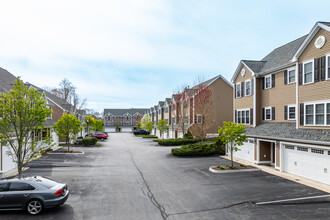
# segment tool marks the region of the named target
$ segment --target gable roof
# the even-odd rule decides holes
[[[158,105],[161,109],[163,107],[165,102],[163,101],[159,101]]]
[[[17,77],[16,77],[12,74],[6,70],[0,67],[0,92],[7,92],[13,89],[12,84],[14,84]]]
[[[114,116],[122,116],[128,113],[128,114],[133,115],[137,113],[141,113],[139,114],[144,115],[147,111],[149,109],[139,108],[133,108],[129,109],[104,109],[104,115],[109,114],[107,113],[111,113]]]
[[[293,56],[291,60],[294,62],[298,61],[299,56],[300,56],[305,49],[309,44],[310,42],[318,31],[322,28],[323,29],[330,32],[330,22],[319,22],[321,21],[317,22],[309,33],[304,40]]]

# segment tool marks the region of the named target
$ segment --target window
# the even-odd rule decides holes
[[[324,104],[316,104],[315,107],[315,117],[316,125],[324,125],[324,117],[325,119],[324,112]]]
[[[0,192],[6,191],[7,189],[7,184],[5,181],[4,183],[0,183]]]
[[[311,149],[312,154],[313,153],[320,154],[324,154],[324,150],[316,149]]]
[[[330,124],[330,102],[328,101],[324,102],[305,104],[305,121],[306,119],[305,125],[320,126],[329,126]]]
[[[202,116],[203,115],[199,114],[197,116],[197,122],[198,124],[202,124]]]
[[[294,150],[294,146],[286,145],[285,144],[285,149],[287,149]]]
[[[239,98],[241,97],[241,84],[239,83],[237,84],[236,85],[236,97]]]
[[[295,69],[289,69],[288,72],[288,81],[289,85],[290,83],[294,83],[295,81]]]
[[[308,148],[304,147],[297,147],[297,150],[300,151],[308,152]]]
[[[245,96],[250,96],[251,94],[251,80],[249,80],[245,82]]]
[[[267,89],[271,88],[271,75],[267,75],[269,76],[265,76],[264,83],[265,83],[264,88]]]
[[[303,66],[303,74],[304,84],[311,83],[313,82],[313,62],[311,61],[312,62],[304,63]]]
[[[237,123],[246,124],[250,124],[250,110],[237,110]]]
[[[35,188],[30,185],[26,183],[16,182],[11,182],[10,186],[8,190],[9,191],[21,191],[34,190]]]
[[[265,108],[265,114],[264,112],[265,116],[265,120],[271,120],[271,108]]]
[[[305,112],[306,121],[306,125],[313,125],[314,123],[314,105],[306,105],[305,109],[306,111],[305,110],[306,114]]]
[[[295,120],[295,108],[296,110],[295,106],[288,106],[288,119],[291,120]]]

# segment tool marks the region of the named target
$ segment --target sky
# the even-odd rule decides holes
[[[40,87],[57,87],[62,79],[67,78],[76,86],[79,96],[87,98],[87,107],[102,112],[104,108],[149,108],[168,98],[182,85],[193,85],[197,78],[208,79],[220,74],[230,80],[241,59],[259,60],[276,48],[309,33],[317,21],[330,21],[330,1],[313,0],[309,1],[287,0],[267,1],[251,0],[247,1],[227,0],[101,0],[86,1],[62,0],[51,1],[37,0],[12,1],[0,1],[0,66],[26,81]]]

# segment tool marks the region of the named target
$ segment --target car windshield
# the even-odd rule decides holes
[[[36,177],[36,181],[41,185],[47,188],[51,188],[57,185],[58,183],[52,180],[42,177],[38,177],[37,179]]]

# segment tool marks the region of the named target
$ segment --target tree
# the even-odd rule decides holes
[[[137,128],[137,129],[141,129],[142,125],[142,124],[143,123],[139,122],[136,124]]]
[[[168,131],[169,127],[168,122],[167,124],[166,120],[161,119],[157,124],[157,128],[159,129],[161,137],[163,138],[163,136],[164,132]]]
[[[202,142],[203,142],[206,136],[207,132],[207,131],[212,125],[212,123],[204,123],[207,121],[211,122],[212,115],[210,111],[213,104],[213,102],[211,99],[212,94],[212,90],[210,88],[206,83],[200,82],[196,87],[194,94],[195,123],[197,123],[196,130],[198,135]],[[198,120],[199,120],[198,116],[196,115],[199,115],[201,122],[200,124]]]
[[[245,132],[245,125],[241,124],[237,124],[234,122],[224,122],[224,126],[223,127],[219,127],[218,133],[219,133],[218,139],[223,142],[223,144],[227,145],[228,148],[231,154],[231,166],[233,166],[233,153],[239,150],[240,149],[236,146],[242,146],[245,139],[246,139]]]
[[[97,131],[103,131],[104,130],[104,126],[102,121],[98,120],[94,120],[92,126],[92,130]]]
[[[86,125],[87,130],[87,134],[89,134],[89,128],[93,128],[95,119],[91,116],[85,116],[84,119],[84,121]]]
[[[64,114],[61,119],[60,119],[55,123],[53,127],[55,131],[59,137],[65,138],[67,147],[68,147],[68,151],[70,150],[69,148],[69,144],[70,140],[74,138],[77,133],[81,130],[81,121],[78,119],[72,114],[68,114],[64,113]]]
[[[40,141],[35,139],[35,135],[38,131],[43,130],[45,126],[43,124],[52,112],[47,105],[45,95],[41,95],[40,92],[32,88],[29,89],[28,87],[24,85],[23,81],[18,78],[13,86],[13,89],[7,93],[0,93],[0,143],[8,146],[10,150],[8,153],[17,165],[18,174],[21,174],[23,169],[27,163],[39,156],[45,148],[41,147],[45,144],[51,145],[51,136],[43,137],[44,140]]]
[[[148,122],[147,121],[146,128],[145,129],[150,132],[151,132],[151,131],[154,127],[154,125],[152,121]]]
[[[142,129],[146,129],[147,131],[147,123],[152,121],[151,116],[147,114],[144,114],[141,120],[141,127]]]
[[[76,89],[74,85],[66,78],[65,78],[59,83],[59,87],[60,86],[62,91],[63,97],[62,97],[66,102],[71,103],[71,99],[73,94],[74,94]]]

